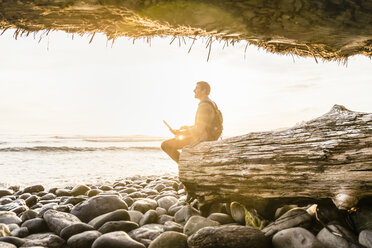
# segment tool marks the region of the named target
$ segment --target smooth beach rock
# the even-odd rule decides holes
[[[6,237],[0,237],[0,242],[5,242],[10,243],[16,246],[17,247],[23,246],[22,245],[26,242],[22,239],[17,237],[8,236]]]
[[[126,220],[124,221],[130,220],[130,217],[128,211],[123,209],[119,209],[112,212],[107,213],[96,217],[90,221],[89,222],[88,224],[92,226],[96,229],[98,229],[104,224],[109,221],[115,221]]]
[[[201,216],[193,216],[191,217],[190,217],[186,224],[185,224],[183,233],[187,235],[188,236],[190,236],[196,232],[200,229],[205,227],[218,226],[220,225],[220,223],[216,221],[211,220]]]
[[[5,237],[10,235],[10,231],[7,225],[5,224],[0,223],[0,237]]]
[[[8,197],[3,197],[5,198],[1,198],[0,201],[0,205],[4,205],[12,202],[14,200]]]
[[[11,195],[15,194],[14,193],[14,191],[9,189],[4,188],[0,188],[0,198],[4,196]]]
[[[78,185],[74,187],[71,191],[71,195],[76,196],[81,195],[85,195],[85,193],[91,189],[91,188],[85,185]]]
[[[65,227],[65,228],[62,229],[60,233],[60,237],[64,239],[64,240],[68,240],[70,237],[75,235],[86,231],[90,231],[95,230],[92,226],[82,222],[78,222]]]
[[[78,197],[70,197],[67,199],[66,200],[64,203],[65,204],[70,204],[75,205],[88,199],[80,196]]]
[[[113,187],[112,187],[108,185],[103,185],[98,188],[99,189],[105,191],[109,191],[113,190]]]
[[[372,230],[362,230],[364,231],[360,232],[358,239],[359,243],[367,247],[368,248],[372,248]]]
[[[72,208],[71,213],[76,216],[82,221],[86,223],[98,216],[114,211],[118,209],[123,209],[127,210],[128,208],[125,202],[117,196],[112,196],[110,195],[106,196],[102,196],[98,195],[76,205]]]
[[[98,229],[99,232],[103,233],[107,233],[117,231],[123,231],[127,233],[137,228],[139,228],[139,226],[137,223],[130,221],[111,221],[107,222]]]
[[[125,188],[127,189],[120,190],[119,193],[125,193],[129,194],[135,192],[137,192],[137,189],[135,188]]]
[[[167,210],[163,209],[165,208],[157,207],[156,210],[157,215],[159,216],[163,215],[167,213]]]
[[[156,224],[148,224],[136,229],[135,229],[128,233],[131,238],[142,243],[147,243],[146,239],[152,241],[162,233],[164,232],[164,228],[162,225]]]
[[[44,219],[48,226],[50,230],[57,234],[58,235],[60,235],[61,230],[70,225],[81,222],[76,216],[69,213],[61,212],[52,209],[47,211],[44,214]]]
[[[25,200],[26,205],[30,208],[31,207],[35,205],[40,199],[41,198],[35,195],[32,195],[26,199]]]
[[[231,215],[234,221],[240,224],[244,225],[245,223],[245,211],[244,206],[237,202],[232,202],[230,205],[230,207]]]
[[[16,213],[14,214],[19,215],[21,214],[25,211],[29,209],[27,206],[20,206],[22,207],[18,207],[14,209],[13,209],[9,211]]]
[[[20,218],[13,213],[11,212],[7,212],[0,215],[0,223],[5,224],[15,224],[19,225],[22,221]]]
[[[305,248],[325,248],[322,244],[312,233],[305,229],[300,227],[294,227],[296,228],[291,228],[280,231],[275,234],[272,239],[272,243],[274,247],[275,248],[300,248],[298,247]]]
[[[177,203],[171,206],[168,210],[168,214],[172,216],[176,215],[174,214],[176,213],[182,208],[187,205],[187,203],[183,201],[178,201]]]
[[[164,197],[163,197],[158,200],[157,199],[158,206],[163,208],[168,211],[168,209],[176,203],[178,202],[178,199],[176,197],[170,196],[166,196]]]
[[[196,209],[190,206],[191,205],[187,205],[183,207],[174,215],[175,220],[177,223],[181,223],[187,221],[188,221],[189,218],[196,215],[200,215],[200,212]]]
[[[71,196],[71,191],[67,189],[57,189],[55,193],[57,197],[66,196]]]
[[[161,192],[162,188],[163,189],[167,187],[165,185],[160,183],[161,184],[158,184],[153,188],[159,192]]]
[[[23,213],[21,216],[22,223],[23,222],[24,222],[31,219],[36,218],[38,214],[35,210],[34,210],[31,209],[27,210],[24,212]]]
[[[68,239],[67,244],[70,248],[91,248],[92,245],[95,240],[102,235],[101,233],[95,230],[90,230],[92,231],[86,231],[82,233],[77,234],[73,236]]]
[[[128,196],[124,197],[123,200],[127,203],[128,207],[132,206],[132,205],[134,202],[133,198],[132,198]]]
[[[97,195],[103,192],[102,190],[96,189],[92,189],[90,190],[89,190],[85,193],[88,197],[92,197]]]
[[[27,227],[22,227],[15,229],[12,231],[11,232],[11,236],[22,238],[23,238],[29,235],[29,232]]]
[[[56,195],[52,193],[48,193],[46,194],[39,199],[41,200],[52,200],[56,199]]]
[[[275,234],[277,232],[286,229],[294,227],[307,227],[311,225],[312,219],[310,215],[308,214],[306,210],[302,209],[291,209],[275,221],[263,229],[262,230],[265,234],[267,236],[271,236]]]
[[[144,248],[146,247],[142,244],[134,240],[126,233],[122,231],[117,231],[119,232],[113,232],[104,234],[95,240],[92,246],[92,248]]]
[[[25,242],[22,247],[42,246],[44,247],[53,248],[61,248],[65,241],[63,239],[56,235],[52,233],[43,233],[41,234],[33,234],[26,237],[25,238]]]
[[[143,216],[140,221],[139,225],[142,226],[148,224],[157,223],[158,217],[157,212],[155,210],[151,209],[147,211]]]
[[[265,236],[262,232],[252,227],[248,226],[235,226],[225,225],[227,226],[215,227],[206,227],[201,229],[197,232],[188,238],[188,242],[189,248],[248,248],[270,248],[271,244],[270,239]]]
[[[32,193],[37,192],[44,191],[44,189],[43,185],[35,185],[31,186],[24,188],[22,192],[25,193]]]
[[[28,229],[29,233],[30,234],[39,233],[43,232],[48,231],[48,227],[44,219],[40,218],[36,218],[28,220],[23,223],[22,223],[21,227],[25,227]]]
[[[153,189],[143,189],[142,191],[141,189],[141,193],[143,193],[147,195],[147,196],[151,196],[158,195],[159,193],[159,192]]]
[[[186,248],[188,247],[187,242],[187,236],[184,234],[177,232],[172,231],[168,231],[163,233],[150,243],[149,248]]]
[[[0,241],[0,248],[16,248],[18,247],[10,243],[6,242],[4,242]]]
[[[16,199],[18,200],[15,200],[10,203],[4,205],[0,205],[0,211],[11,211],[20,207],[22,207],[28,209],[27,204],[26,206],[25,200],[21,199]]]
[[[164,223],[164,230],[165,232],[169,231],[173,231],[183,233],[183,231],[184,227],[180,224],[173,221],[168,221]]]
[[[225,224],[229,224],[234,222],[234,221],[230,215],[222,213],[213,213],[207,217],[208,219],[219,222],[221,225]]]
[[[148,198],[147,198],[147,194],[140,192],[133,192],[132,194],[131,192],[128,196],[132,198],[141,198],[150,199]]]
[[[164,215],[166,214],[159,216],[158,219],[158,224],[163,224],[168,221],[174,221],[174,217],[169,215]]]
[[[316,236],[319,241],[327,248],[356,248],[358,247],[354,245],[343,238],[335,235],[331,233],[325,228],[323,228]],[[339,225],[328,225],[329,228],[333,231],[340,233],[340,231],[345,235],[352,240],[357,241],[356,237],[350,231]]]
[[[134,210],[129,210],[128,212],[130,216],[130,221],[134,222],[138,224],[139,224],[140,221],[143,216],[143,215],[140,211]]]
[[[44,213],[49,210],[51,209],[55,209],[54,210],[58,207],[58,204],[56,203],[51,203],[44,205],[39,211],[37,217],[43,218]]]
[[[18,198],[18,199],[22,199],[25,200],[31,196],[33,195],[30,193],[25,193],[21,194]]]
[[[149,199],[143,198],[145,199],[140,199],[134,202],[131,207],[131,210],[135,210],[139,211],[144,214],[149,210],[151,209],[155,210],[158,205],[156,201],[151,199]]]

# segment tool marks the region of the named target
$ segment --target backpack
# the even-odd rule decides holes
[[[217,139],[221,136],[223,129],[223,117],[221,112],[218,108],[216,104],[212,101],[208,100],[202,102],[206,102],[210,103],[215,111],[215,116],[211,126],[209,130],[208,129],[209,133],[210,140],[219,140]]]

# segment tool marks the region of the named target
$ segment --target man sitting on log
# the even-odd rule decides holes
[[[195,145],[203,141],[210,141],[217,140],[221,136],[222,130],[222,115],[217,106],[213,101],[209,99],[210,86],[206,81],[197,82],[196,88],[194,90],[194,97],[200,100],[196,114],[195,119],[195,124],[192,126],[184,126],[177,130],[169,129],[175,136],[174,138],[164,141],[161,145],[162,150],[166,152],[174,161],[179,162],[180,153],[178,150],[188,145]]]

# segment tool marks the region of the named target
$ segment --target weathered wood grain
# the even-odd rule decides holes
[[[372,114],[355,112],[351,111],[340,105],[335,105],[331,111],[320,117],[286,130],[273,132],[257,132],[213,142],[205,142],[191,148],[187,147],[183,149],[180,159],[179,168],[179,176],[191,195],[197,198],[201,204],[206,204],[216,201],[239,201],[248,204],[255,200],[258,205],[258,200],[284,198],[332,198],[339,207],[347,208],[355,204],[360,197],[372,195]]]

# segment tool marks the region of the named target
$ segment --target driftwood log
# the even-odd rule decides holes
[[[224,202],[237,201],[257,209],[262,209],[272,200],[278,199],[292,201],[297,199],[308,200],[331,198],[339,208],[349,208],[355,205],[360,198],[372,195],[372,113],[353,112],[340,105],[335,105],[331,111],[320,117],[286,130],[271,132],[257,132],[212,142],[204,142],[194,147],[187,147],[183,149],[180,159],[179,168],[179,177],[187,189],[189,194],[198,199],[201,206],[207,206],[214,202]]]

